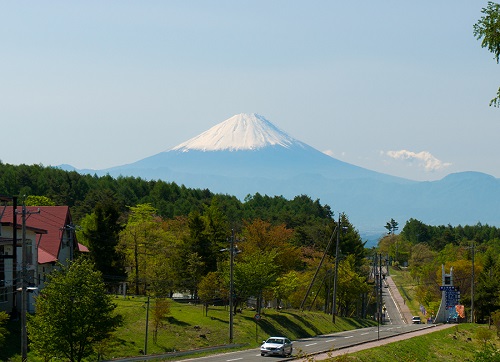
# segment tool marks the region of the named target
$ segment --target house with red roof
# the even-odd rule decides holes
[[[23,208],[3,205],[0,208],[0,311],[12,312],[18,309],[20,298],[17,292],[21,285],[24,265],[29,290],[31,291],[28,303],[28,311],[33,313],[34,309],[33,297],[44,287],[47,275],[57,268],[58,264],[67,265],[78,252],[88,252],[87,248],[76,241],[75,228],[72,222],[69,206],[52,206],[26,207],[23,215]],[[25,233],[26,263],[23,263],[23,235]],[[23,232],[23,217],[25,221],[25,227]]]

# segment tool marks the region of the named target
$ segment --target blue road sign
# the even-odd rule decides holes
[[[458,289],[454,286],[440,286],[440,291],[455,291]]]

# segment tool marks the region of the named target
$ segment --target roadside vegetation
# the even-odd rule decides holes
[[[440,299],[441,267],[454,270],[454,282],[461,290],[461,302],[475,322],[498,324],[500,320],[500,229],[480,224],[469,226],[431,226],[414,219],[408,220],[398,235],[398,222],[392,219],[387,224],[388,234],[380,240],[377,248],[367,250],[356,228],[345,214],[334,215],[330,207],[303,195],[290,200],[254,194],[241,201],[229,195],[212,194],[209,190],[195,190],[162,181],[147,181],[136,178],[97,177],[38,166],[13,166],[0,163],[0,195],[26,195],[29,202],[70,206],[78,227],[77,240],[88,247],[89,251],[78,256],[89,261],[102,277],[107,295],[126,294],[114,299],[116,315],[123,316],[124,323],[109,338],[93,343],[89,359],[139,355],[147,352],[144,337],[149,298],[148,354],[227,344],[230,291],[235,313],[235,342],[254,347],[270,334],[284,334],[293,339],[372,324],[375,309],[374,282],[370,277],[370,258],[381,253],[387,261],[401,293],[412,310],[424,316],[437,312]],[[9,322],[0,359],[16,359],[19,327],[15,322]],[[336,326],[331,323],[333,283],[336,278]],[[338,237],[341,252],[335,276],[335,241]],[[178,304],[172,300],[174,296],[187,298],[192,304]],[[474,314],[470,308],[472,296],[475,304]],[[263,317],[256,323],[255,314]],[[32,328],[31,338],[37,338]]]
[[[327,358],[321,361],[328,362],[352,361],[363,362],[410,361],[415,362],[427,362],[431,361],[442,362],[468,361],[483,362],[495,362],[500,361],[500,355],[498,351],[500,346],[499,340],[496,335],[496,328],[471,324],[460,324],[451,328],[374,348],[340,356]],[[315,362],[314,357],[310,357],[308,362]]]
[[[461,322],[497,323],[500,319],[500,229],[479,223],[475,225],[457,226],[431,226],[414,219],[409,219],[399,235],[388,235],[381,239],[378,246],[378,252],[385,256],[391,263],[390,273],[411,310],[426,318],[437,313],[442,296],[439,288],[442,284],[442,267],[447,274],[453,269],[453,285],[460,290],[460,303],[465,306],[466,315]],[[472,311],[472,298],[474,298],[474,308]]]

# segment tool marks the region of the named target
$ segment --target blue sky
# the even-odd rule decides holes
[[[452,0],[408,2],[404,1],[180,1],[170,1],[0,2],[0,112],[1,126],[0,159],[3,163],[56,165],[67,163],[79,168],[99,169],[130,163],[173,147],[238,113],[259,113],[294,137],[341,160],[377,171],[418,180],[436,180],[452,172],[477,171],[500,177],[497,157],[500,153],[500,109],[487,106],[500,84],[500,66],[473,36],[472,26],[479,18],[486,1]]]

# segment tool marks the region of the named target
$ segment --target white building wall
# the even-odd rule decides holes
[[[23,265],[23,259],[22,246],[18,246],[16,252],[17,252],[16,267],[16,277],[17,283],[13,279],[13,259],[4,259],[4,265],[5,285],[7,288],[7,300],[0,302],[0,311],[4,311],[10,313],[15,305],[18,305],[18,311],[21,304],[21,293],[16,290],[22,286],[21,282]],[[26,263],[27,277],[28,282],[36,286],[38,285],[36,276],[37,262],[36,258],[37,254],[36,245],[36,234],[32,231],[26,229],[26,234],[27,254],[29,258]],[[2,227],[1,234],[3,238],[12,239],[12,227]],[[8,245],[4,244],[4,254],[13,255],[13,249],[11,241]],[[32,297],[30,297],[28,305],[28,311],[34,311],[34,302]],[[18,229],[18,239],[21,239],[21,233]]]

